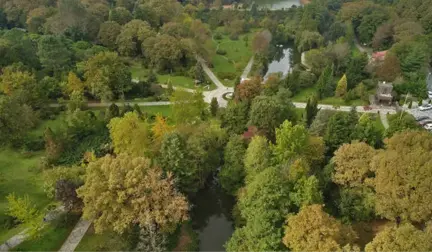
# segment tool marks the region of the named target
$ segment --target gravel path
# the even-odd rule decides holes
[[[73,252],[76,248],[84,236],[91,224],[91,222],[86,220],[81,217],[81,218],[76,225],[66,240],[63,244],[59,251],[64,252]]]
[[[248,77],[253,65],[254,61],[254,56],[252,56],[244,70],[242,76],[241,74],[241,79],[246,79]]]

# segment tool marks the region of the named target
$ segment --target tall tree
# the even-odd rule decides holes
[[[84,72],[85,70],[84,76],[86,80],[86,84],[89,88],[91,94],[103,100],[109,100],[116,98],[123,97],[125,92],[131,89],[131,74],[129,69],[116,53],[110,52],[101,52],[88,60],[85,65]]]
[[[343,97],[347,92],[347,78],[345,74],[344,74],[342,78],[339,81],[336,88],[335,95],[339,97]]]
[[[83,199],[84,205],[83,212],[83,216],[88,219],[92,219],[97,233],[100,233],[106,230],[114,230],[115,232],[122,233],[133,224],[138,224],[143,227],[149,223],[153,223],[163,230],[173,230],[175,226],[188,218],[188,203],[185,197],[174,189],[174,180],[171,174],[164,176],[161,169],[156,167],[151,167],[151,160],[142,157],[134,158],[124,154],[116,157],[106,156],[92,163],[87,167],[85,181],[84,185],[77,190],[79,196]]]
[[[372,241],[366,245],[365,250],[366,252],[379,251],[428,251],[432,250],[432,242],[431,244],[432,235],[424,231],[418,229],[410,223],[405,223],[399,226],[393,226],[387,227],[376,235]]]
[[[213,117],[217,115],[219,108],[219,106],[218,101],[216,97],[213,97],[210,104],[210,112]]]
[[[196,91],[195,93],[191,93],[184,90],[176,90],[170,98],[172,112],[174,121],[178,124],[185,123],[189,123],[191,124],[196,123],[206,118],[208,109],[207,105],[204,101],[202,92]]]
[[[110,131],[110,135],[113,143],[115,154],[125,153],[133,156],[143,156],[149,153],[151,148],[151,140],[150,138],[151,134],[149,125],[145,122],[140,119],[136,113],[132,112],[128,112],[121,118],[115,117],[109,122],[108,127]]]
[[[321,109],[317,114],[317,115],[313,121],[309,129],[309,132],[313,135],[320,136],[324,136],[327,128],[327,125],[330,119],[336,112],[337,111],[325,109]]]
[[[360,54],[353,56],[349,61],[346,72],[347,80],[347,86],[348,90],[355,88],[357,84],[359,84],[362,80],[367,78],[368,74],[366,73],[365,68],[368,64],[369,60],[366,54]]]
[[[383,132],[378,128],[377,127],[374,122],[371,118],[369,114],[366,113],[361,116],[353,134],[353,138],[366,143],[374,147],[378,147],[382,142],[382,134]]]
[[[206,79],[204,70],[201,64],[202,63],[198,61],[195,67],[195,80],[199,81],[200,84],[202,84],[206,83]]]
[[[315,96],[313,97],[308,99],[305,110],[304,115],[304,121],[306,122],[306,126],[308,127],[310,126],[320,110],[319,108],[318,110],[318,101]]]
[[[235,134],[240,134],[246,131],[246,126],[248,121],[249,109],[249,105],[245,102],[232,102],[231,104],[230,102],[224,111],[223,110],[221,126],[227,130],[227,132],[231,132]]]
[[[50,73],[58,73],[71,67],[72,63],[72,57],[73,55],[70,48],[70,41],[67,41],[63,36],[49,35],[45,35],[40,38],[38,42],[38,50],[37,54],[40,60],[43,67]]]
[[[246,151],[244,159],[244,165],[246,177],[248,181],[252,180],[256,175],[271,165],[271,153],[268,140],[264,137],[258,135],[253,137]]]
[[[154,149],[158,152],[160,148],[165,135],[173,131],[173,127],[168,124],[166,119],[161,115],[157,114],[155,118],[155,122],[152,127],[153,139]]]
[[[312,205],[303,207],[297,215],[290,215],[287,219],[287,225],[285,231],[285,235],[283,239],[284,244],[293,251],[341,251],[347,247],[348,245],[349,251],[359,251],[358,247],[349,244],[355,240],[356,235],[350,227],[344,226],[338,221],[335,218],[324,212],[322,205]]]
[[[221,169],[218,175],[222,188],[231,194],[235,195],[242,186],[245,175],[243,160],[246,150],[246,145],[243,136],[235,135],[230,138],[224,151],[224,164]]]
[[[350,117],[352,116],[343,112],[338,112],[331,117],[328,123],[326,131],[324,138],[327,146],[331,152],[335,151],[338,147],[344,143],[348,143],[353,139],[351,137],[357,123],[358,119]]]
[[[432,199],[432,164],[430,160],[430,154],[432,150],[432,136],[428,132],[414,131],[408,131],[401,133],[397,133],[386,142],[386,149],[382,151],[374,157],[371,168],[375,173],[374,185],[377,197],[376,202],[376,212],[387,219],[396,220],[406,220],[414,222],[421,222],[429,220],[432,216],[432,206],[430,202]]]
[[[327,66],[321,74],[317,82],[317,85],[318,89],[317,94],[318,98],[323,98],[332,96],[334,93],[333,73],[333,67],[329,65],[327,65]]]
[[[103,45],[107,47],[112,50],[116,48],[117,47],[116,40],[121,30],[121,26],[117,23],[113,21],[108,21],[101,24],[98,35],[98,41]]]

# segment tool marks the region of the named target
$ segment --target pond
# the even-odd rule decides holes
[[[269,60],[268,69],[264,77],[264,81],[268,78],[270,74],[280,73],[285,77],[291,69],[294,64],[301,62],[301,55],[295,48],[294,44],[289,43],[284,45],[276,45],[271,48],[269,55]]]
[[[225,251],[224,245],[230,238],[234,230],[232,217],[232,209],[235,203],[234,197],[226,194],[219,185],[217,179],[213,177],[207,184],[205,188],[199,191],[192,201],[194,205],[192,212],[192,227],[198,234],[200,251]]]
[[[272,10],[283,9],[287,9],[293,6],[293,5],[300,6],[300,1],[298,0],[255,0],[255,2],[259,7],[263,8],[267,8]]]

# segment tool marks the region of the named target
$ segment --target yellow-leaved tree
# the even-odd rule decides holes
[[[336,88],[335,95],[338,97],[343,97],[347,92],[347,78],[345,73],[342,78],[339,81]]]
[[[149,152],[151,147],[151,135],[150,128],[147,122],[141,120],[137,114],[133,112],[128,112],[121,118],[117,117],[112,119],[108,125],[110,132],[110,136],[112,140],[114,148],[114,152],[117,154],[124,153],[134,156],[143,156]]]
[[[106,230],[112,230],[121,234],[133,224],[139,224],[142,228],[151,225],[156,225],[159,230],[166,231],[171,231],[175,228],[177,224],[188,219],[188,214],[189,206],[186,197],[176,190],[174,184],[174,179],[169,172],[166,176],[159,167],[152,167],[151,160],[143,157],[132,157],[126,154],[122,154],[115,157],[108,155],[92,163],[87,167],[84,185],[77,190],[78,196],[84,200],[83,217],[93,221],[96,233],[101,233]]]
[[[162,115],[158,114],[157,113],[155,120],[155,122],[152,127],[153,139],[154,148],[157,152],[159,150],[162,143],[163,139],[166,134],[171,132],[173,131],[173,127],[169,125],[168,124],[166,120]]]

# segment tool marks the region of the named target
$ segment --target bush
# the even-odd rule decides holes
[[[216,54],[221,55],[225,55],[228,53],[226,51],[222,49],[218,49],[216,52]]]
[[[223,80],[226,79],[233,80],[237,77],[236,73],[230,72],[219,72],[218,74],[217,72],[217,77]]]
[[[221,33],[220,32],[216,32],[213,37],[213,38],[217,40],[221,40],[223,37]]]
[[[344,101],[348,103],[350,101],[354,100],[358,98],[357,93],[353,88],[352,90],[350,90],[345,94],[343,98],[344,98]]]
[[[27,151],[39,151],[44,150],[45,146],[45,142],[43,137],[41,136],[37,137],[27,137],[24,139],[22,148]]]
[[[238,40],[239,39],[239,35],[236,33],[231,33],[229,37],[231,40]]]
[[[1,221],[2,225],[1,225],[4,229],[8,230],[13,228],[19,225],[20,223],[21,222],[14,217],[6,215]]]

